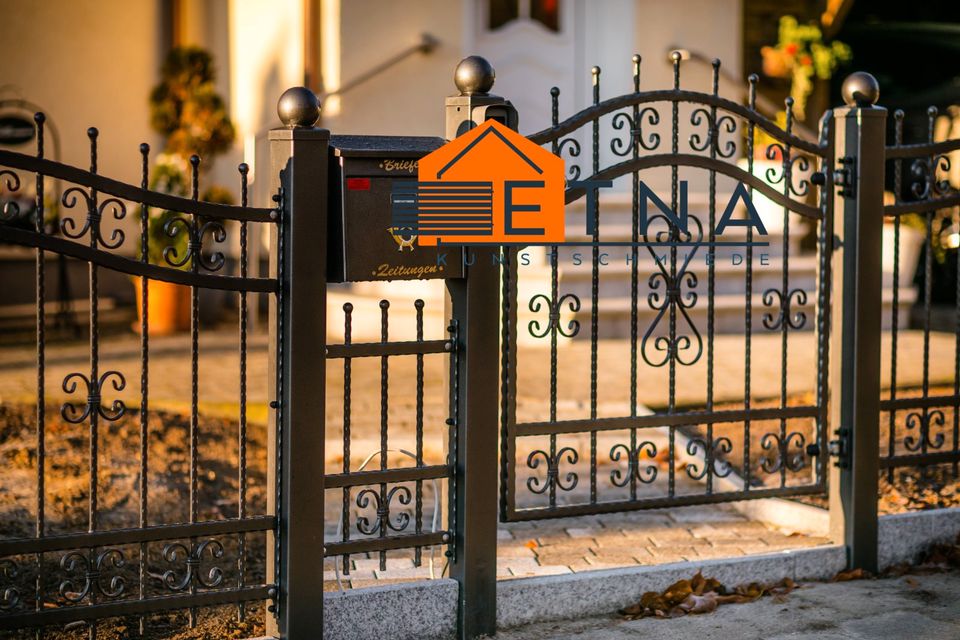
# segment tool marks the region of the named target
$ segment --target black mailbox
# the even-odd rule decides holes
[[[443,145],[445,141],[441,138],[428,137],[335,135],[330,137],[331,159],[331,174],[330,241],[328,280],[334,282],[426,279],[463,277],[462,250],[452,248],[420,247],[413,237],[399,233],[392,225],[391,196],[396,181],[417,182],[418,160]]]

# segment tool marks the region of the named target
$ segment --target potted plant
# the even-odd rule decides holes
[[[814,81],[827,82],[840,64],[849,61],[851,54],[850,47],[840,41],[824,42],[821,29],[815,24],[801,25],[794,16],[785,15],[779,21],[778,41],[775,45],[762,47],[763,71],[767,77],[791,79],[790,95],[793,99],[792,113],[795,121],[806,121],[808,99],[814,89]],[[778,191],[782,189],[783,158],[781,149],[773,144],[780,142],[759,128],[755,128],[752,173]],[[758,192],[754,197],[754,203],[770,233],[783,233],[783,208]],[[791,166],[794,186],[807,181],[816,167],[815,158],[807,157],[805,161],[796,159]],[[807,230],[805,225],[799,224],[791,238],[791,251],[797,251],[803,235]],[[779,111],[774,118],[778,127],[787,129],[787,111]],[[744,170],[749,166],[748,158],[743,158],[738,163]],[[792,157],[799,155],[794,150]]]
[[[196,47],[176,47],[169,53],[161,69],[161,81],[150,94],[151,127],[166,138],[164,152],[158,155],[151,175],[150,189],[187,198],[190,192],[190,156],[196,154],[202,158],[201,175],[208,173],[216,156],[229,149],[236,135],[222,98],[217,94],[214,84],[215,76],[212,58],[208,52]],[[190,328],[190,287],[159,281],[151,281],[148,298],[149,330],[151,334],[167,334]],[[162,210],[151,210],[148,225],[148,263],[172,267],[166,256],[185,256],[189,239],[182,229],[171,236],[170,220],[184,214]],[[214,186],[204,190],[200,200],[232,204],[232,199],[225,189]],[[138,315],[142,312],[140,278],[135,278]],[[220,311],[215,303],[213,311],[202,315],[215,315]],[[177,268],[189,269],[189,262]]]

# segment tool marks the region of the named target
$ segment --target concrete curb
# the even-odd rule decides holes
[[[499,628],[610,613],[637,600],[643,592],[663,589],[676,580],[690,577],[699,570],[729,585],[755,581],[772,582],[788,577],[798,580],[828,579],[845,567],[846,557],[843,546],[822,546],[744,557],[633,567],[499,581],[497,587],[497,614]],[[324,636],[341,640],[360,640],[372,637],[388,637],[398,640],[444,640],[454,638],[458,598],[458,584],[450,578],[366,588],[324,594]],[[918,553],[932,543],[954,539],[960,529],[960,507],[883,516],[879,520],[880,566],[886,567],[899,562],[915,560]]]
[[[949,508],[880,516],[878,534],[879,542],[879,554],[878,563],[881,570],[899,562],[912,562],[916,560],[919,553],[933,543],[953,541],[960,532],[960,507]]]

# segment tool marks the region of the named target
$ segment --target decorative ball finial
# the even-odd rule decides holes
[[[286,126],[292,128],[310,128],[320,119],[321,105],[319,98],[310,89],[301,86],[288,89],[282,94],[278,102],[277,111],[281,122]]]
[[[495,78],[495,71],[491,64],[484,58],[479,56],[469,56],[461,61],[457,66],[455,71],[454,82],[461,95],[467,96],[476,95],[487,95],[494,84]]]
[[[846,105],[864,108],[874,106],[877,102],[880,91],[879,84],[875,77],[866,72],[855,72],[847,77],[844,81],[842,87],[842,96]]]

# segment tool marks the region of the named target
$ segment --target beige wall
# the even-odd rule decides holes
[[[59,129],[63,161],[83,167],[89,166],[89,149],[85,129],[94,125],[100,129],[100,173],[139,184],[140,169],[138,145],[145,140],[155,146],[160,141],[149,127],[147,96],[155,83],[160,61],[160,3],[156,0],[70,0],[66,1],[0,0],[0,13],[3,17],[3,36],[0,40],[0,58],[4,61],[1,82],[4,87],[2,98],[20,97],[39,104]]]
[[[328,92],[385,62],[398,52],[418,42],[421,33],[428,32],[440,40],[439,46],[429,55],[416,54],[337,99],[327,101],[324,125],[336,133],[415,135],[443,135],[443,98],[456,92],[452,79],[454,68],[462,56],[463,2],[455,0],[423,0],[416,2],[385,2],[381,0],[324,0],[326,14],[330,15],[330,3],[340,15],[340,28],[324,32],[324,68],[334,65],[333,73],[325,72]]]

